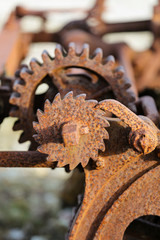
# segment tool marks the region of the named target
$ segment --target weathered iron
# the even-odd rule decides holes
[[[73,92],[69,92],[62,101],[60,94],[57,94],[52,104],[48,99],[46,100],[44,107],[44,113],[38,109],[37,114],[39,123],[34,122],[34,128],[38,134],[33,137],[42,145],[37,149],[41,152],[50,155],[47,159],[48,161],[53,162],[57,161],[59,167],[69,164],[71,170],[76,167],[80,162],[84,168],[88,163],[90,157],[96,162],[98,159],[98,149],[105,151],[105,146],[102,139],[109,139],[108,134],[104,128],[109,126],[109,122],[103,117],[104,113],[97,110],[100,109],[106,112],[110,112],[115,115],[126,124],[130,127],[129,140],[130,145],[134,147],[137,151],[141,152],[145,155],[154,151],[156,147],[159,147],[159,137],[160,131],[150,119],[144,116],[139,117],[121,103],[115,100],[104,100],[99,103],[94,100],[85,101],[86,95],[83,94],[79,95],[75,98],[73,98]]]
[[[14,126],[14,130],[24,130],[20,138],[20,143],[30,139],[32,151],[20,152],[0,152],[0,167],[64,167],[70,171],[81,164],[85,174],[85,189],[84,196],[80,200],[67,237],[70,240],[89,240],[93,239],[128,240],[124,233],[129,224],[134,220],[143,215],[160,215],[159,201],[160,189],[159,162],[160,152],[159,123],[159,114],[154,99],[150,96],[139,97],[139,93],[146,89],[159,89],[159,38],[160,32],[159,19],[160,1],[154,9],[153,18],[145,21],[122,23],[109,23],[102,21],[102,13],[104,9],[104,0],[97,0],[92,9],[87,12],[85,19],[69,22],[59,32],[50,33],[46,32],[43,25],[41,31],[37,33],[23,33],[20,28],[20,22],[23,17],[28,15],[39,16],[46,22],[48,12],[57,12],[57,9],[46,11],[32,11],[18,6],[10,16],[0,36],[1,53],[0,70],[1,79],[0,94],[0,122],[9,115],[19,118]],[[104,34],[115,32],[143,31],[146,30],[152,32],[154,36],[154,41],[151,48],[143,52],[138,53],[134,51],[124,43],[110,44],[104,42],[101,38]],[[39,63],[34,58],[30,63],[30,67],[26,66],[19,67],[21,61],[27,53],[27,49],[32,42],[48,42],[46,41],[57,42],[63,44],[56,47],[54,59],[46,52],[42,53],[43,63]],[[45,93],[40,95],[35,94],[37,87],[42,83],[46,83],[50,89]],[[35,138],[40,145],[36,151],[38,145],[31,136],[37,131]],[[124,66],[125,71],[120,67],[116,68],[120,64]],[[142,239],[140,232],[136,239]],[[36,111],[39,107],[42,111],[38,110],[36,119]],[[19,68],[14,77],[14,71]],[[116,63],[114,57],[108,55],[115,55]],[[38,123],[32,122],[38,119]],[[62,46],[69,50],[66,51]],[[70,44],[71,40],[75,42]],[[90,47],[85,42],[89,43]]]
[[[32,137],[33,133],[32,123],[35,119],[35,91],[40,84],[46,82],[49,86],[49,92],[41,96],[41,103],[40,107],[43,107],[43,103],[46,98],[52,101],[58,90],[61,93],[62,97],[69,91],[73,90],[75,95],[83,93],[87,93],[87,99],[91,99],[93,97],[97,99],[103,99],[109,94],[126,105],[133,103],[134,106],[136,97],[132,91],[130,83],[126,77],[124,77],[124,69],[120,67],[113,68],[115,64],[113,56],[109,56],[103,64],[102,59],[102,52],[100,48],[96,50],[93,58],[89,57],[89,47],[85,43],[82,53],[79,55],[77,54],[75,45],[71,42],[67,54],[59,44],[55,50],[55,57],[53,60],[46,51],[42,54],[43,64],[38,63],[34,58],[30,63],[31,70],[28,68],[22,68],[19,73],[18,77],[15,82],[13,87],[14,91],[10,99],[10,103],[18,108],[12,110],[10,114],[13,117],[18,117],[19,120],[15,123],[14,130],[24,130],[19,141],[22,142],[28,140],[32,141],[34,151],[36,148]],[[83,72],[77,70],[73,70],[79,68],[83,69]],[[74,75],[80,75],[78,78]]]
[[[59,167],[69,164],[71,170],[80,163],[84,168],[86,179],[85,194],[80,208],[75,216],[68,238],[71,239],[112,239],[116,240],[123,239],[124,232],[130,222],[141,215],[160,214],[159,203],[156,190],[160,191],[159,186],[159,160],[155,148],[159,147],[160,141],[159,136],[159,130],[149,118],[143,116],[139,117],[122,104],[115,100],[104,100],[98,104],[93,102],[92,107],[92,116],[90,116],[89,111],[91,101],[87,107],[83,107],[84,99],[84,95],[82,100],[81,95],[73,100],[73,93],[69,93],[62,101],[59,94],[52,104],[46,101],[44,113],[38,112],[39,124],[33,124],[38,134],[36,138],[41,145],[38,149],[41,152],[49,155],[48,162],[57,162]],[[93,110],[101,109],[106,112],[111,112],[120,119],[109,118],[108,120],[112,126],[108,126],[109,138],[105,143],[105,152],[92,156],[95,152],[95,146],[98,150],[97,140],[102,145],[103,137],[103,129],[105,122],[101,120],[102,112],[97,112],[94,116]],[[85,132],[88,142],[81,138],[77,138],[77,121],[84,126]],[[92,135],[94,142],[90,145],[89,140],[94,128],[96,139]],[[90,156],[97,164],[87,163]],[[136,191],[136,186],[143,189],[143,185],[146,187],[143,191]],[[97,114],[100,118],[99,122],[103,126],[97,125]],[[118,230],[114,226],[116,221],[118,222]],[[63,127],[67,124],[67,128],[63,132]],[[90,154],[86,157],[87,148]],[[144,202],[144,194],[148,195]],[[81,103],[76,101],[81,97]],[[83,110],[83,111],[78,110],[80,105]],[[132,209],[132,199],[134,199],[134,204]],[[89,121],[85,113],[93,122]],[[118,204],[118,201],[122,202],[122,206]],[[82,118],[87,120],[84,124]],[[125,204],[126,198],[127,194],[127,204]],[[102,133],[97,135],[97,131]],[[149,179],[151,176],[151,186]],[[125,220],[115,220],[120,218]],[[153,185],[156,180],[156,186]],[[127,215],[125,209],[125,208],[127,208]],[[61,114],[62,118],[59,121]],[[101,141],[98,137],[101,136]],[[150,203],[152,206],[148,207]]]
[[[157,157],[155,152],[145,156],[141,153],[139,153],[130,148],[127,138],[129,133],[128,128],[125,124],[120,121],[110,121],[110,128],[108,128],[110,139],[106,143],[106,149],[105,153],[99,155],[100,160],[102,158],[104,163],[104,167],[100,169],[94,169],[89,166],[85,169],[85,191],[82,203],[79,208],[73,220],[68,237],[70,239],[97,239],[122,240],[126,229],[133,220],[144,215],[159,215],[159,166],[159,160]]]
[[[73,98],[73,92],[69,92],[62,101],[59,94],[56,95],[52,104],[47,100],[44,106],[44,113],[40,111],[37,112],[39,123],[34,122],[33,125],[38,134],[34,136],[37,142],[41,144],[38,148],[38,151],[45,153],[49,155],[47,159],[48,162],[58,162],[57,167],[61,167],[69,164],[70,170],[74,169],[80,162],[84,168],[88,163],[90,158],[96,161],[98,157],[98,149],[105,151],[105,147],[103,139],[108,139],[108,134],[104,127],[110,126],[108,122],[104,117],[99,114],[99,110],[93,109],[98,102],[94,100],[85,101],[86,95],[84,94],[79,95],[75,98]]]
[[[98,107],[106,111],[112,112],[115,115],[120,119],[126,123],[131,129],[129,136],[129,140],[130,144],[134,146],[135,149],[145,154],[149,154],[151,152],[157,147],[159,146],[158,135],[160,133],[159,130],[150,119],[144,116],[139,117],[136,115],[126,107],[120,103],[114,100],[104,100],[99,103]]]

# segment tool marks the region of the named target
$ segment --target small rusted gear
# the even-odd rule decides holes
[[[103,140],[109,138],[108,133],[105,128],[109,126],[108,121],[104,118],[102,113],[97,109],[93,108],[99,103],[95,100],[85,100],[86,96],[85,94],[78,95],[76,98],[73,98],[73,92],[69,92],[62,101],[60,94],[56,95],[51,105],[50,100],[46,100],[44,107],[44,112],[38,110],[37,115],[39,123],[34,122],[33,124],[34,128],[38,134],[34,136],[36,141],[41,144],[38,148],[38,151],[49,155],[47,159],[50,162],[57,162],[57,167],[62,167],[69,164],[70,170],[74,169],[80,162],[83,168],[88,164],[90,158],[96,161],[98,157],[98,149],[105,151],[105,145]]]
[[[87,99],[96,98],[94,99],[101,100],[106,98],[109,91],[113,92],[115,98],[124,104],[128,106],[128,104],[135,101],[135,99],[130,89],[130,85],[128,81],[124,76],[124,70],[120,67],[114,69],[115,64],[113,56],[108,57],[105,62],[102,62],[102,50],[98,48],[95,52],[93,58],[89,58],[89,46],[85,43],[81,54],[77,54],[75,44],[71,43],[67,52],[64,51],[61,45],[58,45],[55,51],[55,58],[51,58],[45,50],[42,55],[43,64],[38,63],[34,58],[30,63],[31,70],[28,68],[24,68],[20,71],[18,79],[16,80],[13,88],[15,92],[11,96],[10,103],[17,107],[11,113],[10,115],[19,119],[15,124],[14,129],[17,130],[24,130],[19,141],[22,142],[29,140],[33,142],[32,136],[34,132],[33,131],[32,123],[35,119],[35,92],[38,86],[43,82],[47,82],[49,86],[49,95],[41,100],[42,105],[43,107],[44,99],[48,99],[52,101],[56,93],[60,92],[63,97],[68,91],[74,90],[74,94],[77,95],[83,93],[87,93]],[[98,81],[96,83],[94,77],[92,81],[87,81],[82,77],[78,82],[65,74],[69,68],[81,68],[90,73],[91,79],[93,74],[99,77]],[[97,94],[99,94],[101,98],[97,98]]]

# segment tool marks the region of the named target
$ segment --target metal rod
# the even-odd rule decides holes
[[[50,163],[46,161],[46,157],[47,155],[39,153],[38,151],[1,151],[0,154],[0,167],[38,167],[53,168],[55,167],[55,163]]]
[[[133,32],[146,31],[150,31],[151,29],[151,20],[146,20],[142,21],[128,22],[114,23],[106,24],[106,33],[110,33],[123,32]]]

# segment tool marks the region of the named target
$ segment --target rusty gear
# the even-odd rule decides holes
[[[95,100],[86,100],[85,102],[86,95],[84,94],[79,95],[75,98],[73,98],[73,92],[69,92],[64,98],[65,99],[61,100],[60,94],[57,94],[52,104],[47,100],[46,101],[44,107],[44,113],[39,110],[37,111],[37,115],[39,123],[34,122],[33,127],[37,131],[38,135],[34,136],[36,141],[42,145],[37,150],[41,152],[49,155],[47,159],[50,162],[58,162],[57,166],[62,167],[69,164],[71,170],[75,168],[80,162],[84,168],[87,165],[90,158],[96,161],[98,157],[98,149],[105,151],[105,145],[103,139],[109,139],[108,132],[104,129],[109,125],[108,121],[104,118],[102,114],[99,110],[94,108],[98,102]]]
[[[120,67],[114,69],[114,58],[111,56],[109,56],[104,64],[102,62],[102,49],[97,49],[94,54],[94,58],[89,58],[89,46],[85,43],[82,52],[80,55],[76,54],[75,46],[72,42],[69,46],[68,53],[65,52],[59,44],[55,50],[55,57],[56,58],[52,59],[45,50],[42,55],[43,60],[43,64],[38,63],[35,59],[31,60],[30,64],[31,70],[27,68],[24,68],[20,71],[18,79],[16,80],[13,88],[15,92],[11,96],[10,103],[17,107],[11,113],[10,115],[19,119],[15,124],[14,129],[17,130],[24,130],[21,136],[19,141],[22,142],[29,140],[33,141],[32,137],[33,133],[32,123],[35,119],[35,92],[37,88],[41,83],[46,81],[49,86],[49,97],[42,98],[52,101],[54,96],[59,91],[63,97],[69,90],[74,90],[76,95],[83,93],[87,93],[87,98],[91,98],[93,94],[93,96],[98,93],[104,96],[105,91],[105,98],[107,98],[106,94],[107,94],[110,89],[107,83],[109,84],[114,94],[116,99],[126,105],[130,103],[136,101],[130,89],[130,85],[127,80],[124,76],[124,70]],[[81,78],[81,82],[77,84],[73,81],[68,80],[68,76],[63,73],[70,68],[76,68],[74,67],[84,69],[93,74],[97,75],[100,79],[98,83],[93,82],[90,87],[90,81],[84,82],[83,81],[84,78]],[[42,107],[44,101],[41,100]],[[92,92],[92,94],[88,94]],[[41,108],[41,106],[37,107]]]

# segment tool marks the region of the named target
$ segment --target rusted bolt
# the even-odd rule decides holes
[[[62,129],[62,133],[63,141],[66,147],[67,146],[73,146],[78,144],[79,142],[80,135],[79,132],[79,125],[77,123],[70,121],[72,122],[69,122],[63,125]]]

